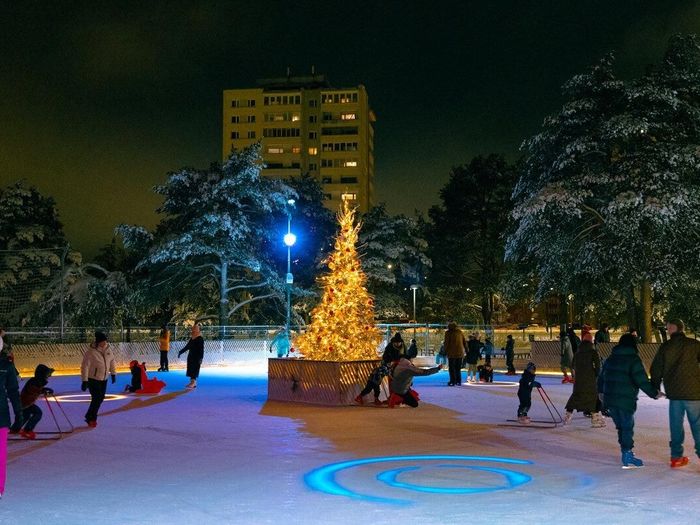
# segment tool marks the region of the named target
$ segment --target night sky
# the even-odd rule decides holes
[[[670,34],[700,32],[700,4],[692,1],[593,0],[444,2],[410,1],[322,1],[172,2],[57,2],[28,1],[4,2],[0,10],[0,186],[22,178],[56,199],[69,238],[75,247],[89,255],[111,239],[113,227],[120,222],[154,225],[158,200],[150,188],[164,180],[167,172],[184,166],[205,167],[221,158],[221,98],[225,88],[254,87],[256,79],[284,75],[288,65],[294,74],[308,74],[312,65],[337,87],[364,83],[377,116],[375,152],[377,200],[386,202],[391,213],[423,211],[436,202],[451,167],[481,153],[499,152],[515,160],[521,141],[536,131],[544,116],[560,105],[560,84],[615,49],[622,78],[641,73],[645,64],[659,61]]]

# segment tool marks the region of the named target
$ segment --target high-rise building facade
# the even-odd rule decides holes
[[[322,184],[326,206],[335,210],[343,200],[350,200],[364,213],[374,204],[374,171],[373,124],[376,119],[370,107],[366,90],[362,85],[350,88],[331,88],[323,75],[313,75],[308,77],[289,77],[258,81],[259,88],[224,90],[223,95],[223,154],[224,160],[233,151],[260,141],[265,165],[263,175],[280,178],[298,177],[306,172]]]

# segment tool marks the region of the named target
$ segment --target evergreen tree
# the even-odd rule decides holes
[[[346,202],[338,215],[340,230],[336,238],[334,251],[329,255],[327,262],[329,273],[318,279],[323,288],[323,295],[320,302],[311,313],[312,321],[304,334],[296,338],[294,345],[307,359],[337,361],[376,359],[381,337],[375,325],[374,316],[374,302],[365,287],[366,277],[362,269],[356,247],[361,224],[354,225],[355,213]]]
[[[165,198],[158,212],[164,216],[152,235],[143,228],[122,226],[118,227],[127,248],[146,251],[137,268],[147,268],[150,273],[162,278],[159,283],[166,294],[179,287],[190,289],[193,298],[215,298],[218,303],[218,313],[211,312],[203,302],[199,302],[199,318],[216,318],[221,326],[227,324],[232,315],[251,302],[281,296],[285,287],[268,255],[270,243],[276,242],[274,218],[284,215],[288,199],[298,197],[284,182],[261,177],[260,145],[256,144],[240,151],[236,151],[221,165],[214,164],[207,170],[183,169],[168,176],[167,183],[153,190]]]

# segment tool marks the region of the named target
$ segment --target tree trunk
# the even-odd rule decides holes
[[[651,343],[653,338],[652,317],[652,297],[651,286],[648,280],[644,280],[641,285],[640,295],[642,326],[640,326],[642,339],[643,343]]]
[[[228,267],[227,262],[221,261],[220,266],[220,294],[219,317],[219,326],[222,327],[228,324],[228,313],[229,309],[228,306],[229,302],[227,289],[228,285]]]
[[[565,332],[568,320],[568,308],[567,297],[564,293],[559,296],[559,319],[560,333]]]

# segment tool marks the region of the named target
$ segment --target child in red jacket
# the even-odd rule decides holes
[[[36,438],[36,434],[34,429],[43,416],[42,410],[36,404],[37,399],[42,395],[53,395],[53,389],[46,387],[48,380],[55,370],[41,363],[36,367],[34,376],[28,380],[22,389],[20,396],[20,401],[22,409],[23,421],[19,421],[20,425],[17,425],[18,421],[11,427],[10,433],[16,434],[18,433],[24,438],[32,440]]]

